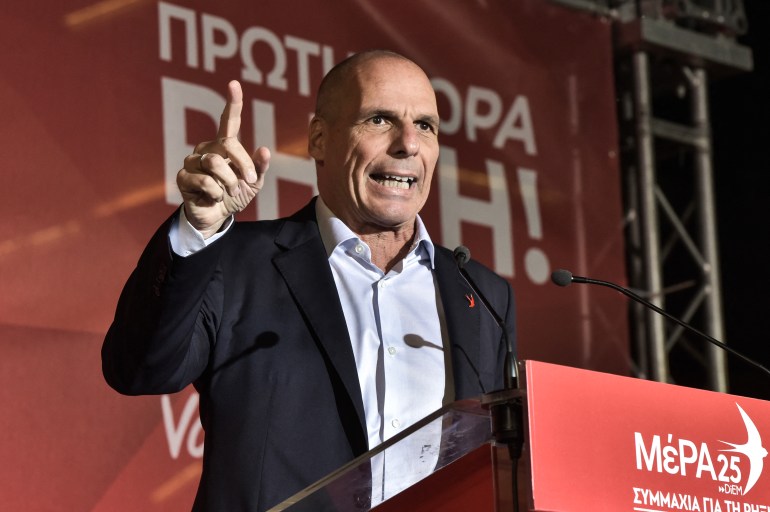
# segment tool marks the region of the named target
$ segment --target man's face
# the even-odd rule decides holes
[[[334,92],[332,104],[326,108],[322,119],[316,118],[311,124],[309,151],[317,163],[317,178],[320,195],[331,210],[357,234],[368,234],[391,230],[413,229],[415,219],[428,197],[432,175],[438,158],[438,117],[435,94],[427,77],[417,66],[408,61],[388,57],[369,60],[357,67],[341,89]]]

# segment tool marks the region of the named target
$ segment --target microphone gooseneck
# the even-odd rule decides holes
[[[560,269],[553,272],[551,276],[552,282],[558,286],[565,287],[573,283],[598,285],[610,288],[617,291],[659,314],[687,330],[695,334],[704,340],[736,356],[751,365],[770,375],[769,369],[720,341],[688,324],[657,306],[646,300],[630,290],[617,284],[611,282],[574,275],[567,270]]]
[[[470,250],[466,247],[461,245],[454,249],[453,254],[460,273],[466,282],[479,298],[487,311],[492,317],[500,328],[502,332],[505,343],[506,353],[504,364],[504,389],[517,389],[520,384],[518,370],[518,366],[505,322],[497,313],[463,266],[470,260]]]
[[[495,440],[507,446],[512,461],[517,461],[521,456],[523,443],[522,406],[519,398],[521,394],[521,381],[519,377],[518,365],[508,333],[506,324],[481,291],[464,267],[470,259],[470,250],[463,246],[458,246],[453,253],[460,273],[468,285],[479,298],[487,311],[502,331],[506,352],[504,363],[504,389],[502,393],[492,393],[488,395],[492,426],[492,432]],[[513,470],[512,475],[513,488],[517,490],[517,471]],[[518,512],[518,500],[514,500],[514,510]]]

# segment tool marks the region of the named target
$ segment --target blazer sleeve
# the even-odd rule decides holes
[[[169,393],[179,391],[200,377],[207,367],[211,348],[214,342],[222,306],[221,280],[218,263],[224,239],[184,259],[174,255],[168,241],[169,219],[156,232],[145,249],[123,289],[118,302],[114,319],[106,335],[102,348],[102,370],[107,383],[120,393],[131,395]]]

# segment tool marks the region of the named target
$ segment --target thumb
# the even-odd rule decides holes
[[[269,167],[271,156],[270,150],[266,147],[263,146],[256,149],[253,154],[252,158],[255,167],[256,175],[253,180],[246,180],[250,182],[260,181]]]

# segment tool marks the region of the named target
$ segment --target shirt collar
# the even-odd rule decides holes
[[[315,207],[317,220],[322,241],[328,257],[330,257],[336,247],[350,240],[360,240],[360,238],[340,219],[332,212],[319,196],[316,201]],[[416,226],[415,241],[412,247],[412,251],[419,255],[422,253],[428,256],[431,264],[431,268],[435,268],[434,259],[435,250],[434,245],[421,218],[418,214],[416,217]]]

